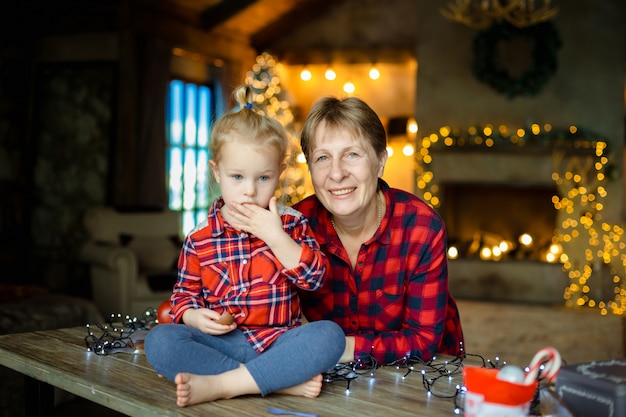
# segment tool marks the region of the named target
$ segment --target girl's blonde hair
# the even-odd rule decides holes
[[[246,85],[236,88],[233,94],[236,103],[240,106],[240,110],[228,113],[222,117],[213,125],[211,135],[209,148],[212,160],[219,163],[221,156],[221,150],[224,144],[236,140],[263,148],[272,147],[279,153],[281,163],[285,160],[289,143],[287,133],[280,122],[256,111],[252,107],[252,90]]]

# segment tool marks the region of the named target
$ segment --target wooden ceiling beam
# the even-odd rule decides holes
[[[286,35],[298,26],[310,21],[323,14],[328,13],[328,8],[336,6],[345,0],[300,0],[297,4],[291,11],[285,14],[250,37],[250,43],[252,47],[258,51],[261,51],[268,47],[274,41]]]
[[[255,3],[258,0],[222,0],[217,4],[205,10],[201,15],[201,25],[203,30],[209,31],[216,27],[233,16]]]

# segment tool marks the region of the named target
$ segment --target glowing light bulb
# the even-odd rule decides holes
[[[306,68],[305,68],[301,71],[300,76],[300,78],[304,81],[308,81],[312,79],[312,73]]]
[[[351,82],[346,82],[343,87],[343,91],[349,94],[354,93],[355,89],[355,85]]]
[[[377,68],[377,67],[374,66],[370,69],[369,74],[370,79],[375,80],[379,79],[380,77],[380,72]]]
[[[306,158],[304,154],[303,153],[299,153],[296,158],[296,161],[301,164],[306,163]]]
[[[336,79],[336,75],[335,71],[331,68],[328,68],[325,72],[325,78],[330,81],[332,81]]]
[[[533,244],[533,238],[527,233],[523,233],[519,238],[519,242],[523,245],[527,247]]]
[[[414,154],[415,150],[412,144],[408,144],[403,147],[402,152],[405,156],[411,156]]]

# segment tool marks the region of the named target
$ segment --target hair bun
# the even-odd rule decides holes
[[[237,103],[241,108],[245,108],[252,109],[252,91],[250,87],[246,85],[242,85],[235,89],[234,93],[234,97]]]

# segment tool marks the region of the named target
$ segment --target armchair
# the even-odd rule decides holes
[[[93,300],[100,311],[105,317],[112,313],[140,317],[150,307],[156,308],[171,295],[177,274],[177,262],[181,247],[181,227],[180,212],[167,210],[156,212],[152,211],[140,212],[122,212],[109,207],[92,207],[85,212],[84,223],[90,238],[81,251],[81,260],[90,265],[90,275]]]

